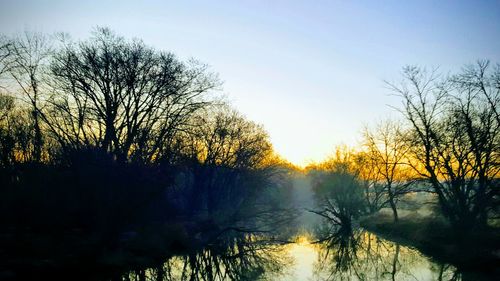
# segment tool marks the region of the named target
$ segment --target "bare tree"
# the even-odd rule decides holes
[[[11,49],[12,40],[6,36],[2,35],[0,35],[0,79],[6,78],[3,76],[10,71],[11,65]],[[0,89],[4,89],[7,87],[1,83],[0,84]]]
[[[175,134],[186,126],[192,114],[207,104],[206,93],[219,87],[220,83],[216,76],[207,71],[207,66],[193,61],[182,63],[171,53],[159,52],[147,46],[139,40],[128,41],[105,28],[97,28],[91,40],[75,43],[68,43],[57,53],[51,66],[54,87],[60,91],[52,98],[51,130],[63,147],[89,145],[96,146],[114,154],[120,159],[125,160],[131,158],[140,159],[147,162],[160,160],[167,154]]]
[[[19,101],[14,98],[13,96],[5,94],[0,94],[0,167],[12,167],[13,164],[20,162],[26,162],[32,160],[33,148],[32,125],[30,124],[31,110],[25,108],[19,105]]]
[[[435,70],[430,73],[416,67],[405,67],[404,72],[405,81],[400,85],[391,84],[392,88],[404,99],[401,111],[410,123],[411,131],[408,139],[411,155],[409,162],[417,173],[431,184],[438,198],[443,213],[455,227],[469,229],[476,225],[485,226],[488,212],[493,208],[494,198],[498,196],[499,146],[499,125],[497,116],[498,108],[491,95],[495,90],[494,79],[488,79],[483,83],[471,83],[469,78],[473,76],[470,69],[459,75],[441,79]],[[484,65],[480,63],[478,71],[480,77],[487,77],[481,73]]]
[[[355,155],[354,151],[344,148],[338,148],[335,155],[324,163],[318,169],[310,171],[309,174],[312,178],[313,187],[319,210],[312,211],[336,225],[349,230],[351,229],[352,220],[358,218],[364,210],[364,200],[362,182],[358,172],[360,172],[355,162]]]
[[[394,221],[398,221],[398,216],[396,204],[400,196],[407,193],[411,184],[408,177],[406,161],[407,153],[409,148],[403,139],[403,132],[400,124],[394,121],[386,121],[381,123],[373,130],[365,129],[364,136],[364,144],[369,160],[366,164],[371,164],[368,168],[373,170],[378,182],[373,184],[380,184],[386,199],[380,206],[388,204],[393,211]]]
[[[460,182],[465,181],[465,191],[470,190],[471,195],[470,202],[461,202],[462,205],[471,204],[472,219],[479,219],[480,225],[486,225],[489,212],[498,211],[500,192],[498,178],[500,170],[500,120],[499,116],[500,98],[500,66],[498,65],[492,71],[488,61],[478,61],[475,66],[468,66],[461,73],[450,78],[453,88],[451,107],[453,121],[451,125],[455,128],[455,146],[459,145],[468,148],[460,154],[461,158],[456,162],[463,166],[463,172],[454,174],[454,179]],[[452,174],[450,167],[446,169]]]
[[[38,162],[42,159],[43,139],[41,126],[42,112],[42,84],[44,69],[51,55],[51,41],[47,36],[39,32],[25,31],[25,32],[12,38],[6,46],[7,52],[4,57],[8,62],[8,72],[23,94],[23,97],[27,99],[31,106],[31,113],[33,120],[33,160]]]
[[[184,152],[194,163],[192,164],[194,181],[192,189],[192,197],[190,201],[197,206],[191,210],[195,210],[201,206],[205,206],[210,213],[220,208],[221,202],[229,203],[233,206],[232,211],[237,210],[247,203],[247,199],[253,198],[265,186],[265,182],[255,182],[268,179],[272,174],[272,169],[266,169],[265,160],[272,155],[272,148],[267,134],[261,126],[249,121],[236,111],[226,106],[218,106],[201,112],[194,117],[192,130],[184,135]]]
[[[11,165],[15,160],[15,140],[12,134],[12,129],[11,123],[12,113],[14,109],[14,99],[10,96],[0,94],[0,167],[6,167]]]
[[[218,165],[236,168],[244,168],[257,167],[269,154],[271,150],[271,145],[269,142],[269,136],[261,126],[244,118],[241,114],[225,105],[216,107],[213,111],[206,111],[201,114],[195,116],[194,124],[196,124],[191,132],[194,139],[192,145],[198,149],[197,154],[198,159],[205,164],[210,165]]]
[[[500,123],[499,107],[500,103],[500,64],[497,64],[492,71],[489,60],[480,60],[475,64],[466,66],[460,74],[451,77],[452,82],[463,91],[469,91],[479,96],[479,98],[484,98],[486,103],[494,115],[497,123]]]
[[[365,200],[368,213],[374,213],[380,210],[387,203],[386,196],[385,187],[382,183],[382,178],[375,168],[377,164],[374,158],[369,153],[365,151],[360,151],[355,157],[355,162],[357,167],[359,171],[359,176],[363,187],[364,193],[364,200]]]

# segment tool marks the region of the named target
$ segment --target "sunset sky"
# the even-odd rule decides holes
[[[398,101],[384,85],[384,80],[398,81],[401,68],[405,65],[440,66],[442,71],[457,70],[465,64],[484,58],[500,63],[500,1],[105,1],[0,1],[0,32],[10,34],[28,29],[51,33],[57,31],[67,32],[76,38],[86,38],[94,26],[107,26],[124,36],[140,38],[156,48],[173,52],[183,59],[193,57],[210,65],[224,82],[224,93],[232,105],[252,120],[264,125],[277,151],[288,160],[299,165],[323,159],[338,144],[356,145],[363,126],[397,113],[387,105],[398,105]]]

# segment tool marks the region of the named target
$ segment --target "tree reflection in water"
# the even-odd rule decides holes
[[[310,243],[305,235],[297,237],[297,243],[292,245],[287,242],[280,242],[263,235],[236,233],[224,237],[198,251],[189,254],[172,257],[159,266],[143,270],[130,271],[117,277],[113,280],[193,281],[252,280],[296,280],[300,281],[319,280],[451,280],[496,280],[465,271],[461,271],[454,266],[433,261],[416,250],[385,239],[359,228],[338,226],[332,227],[323,222],[323,230],[316,233],[320,238],[315,242]]]
[[[441,265],[430,260],[415,250],[381,238],[364,230],[350,227],[337,226],[329,229],[334,229],[333,233],[318,232],[321,238],[317,241],[318,259],[315,265],[314,280],[466,280],[465,276],[459,273],[457,269],[450,265]]]
[[[199,251],[184,255],[172,257],[158,267],[142,270],[131,271],[117,278],[116,280],[149,280],[160,281],[181,280],[197,281],[238,280],[272,280],[281,274],[291,261],[282,251],[283,244],[288,243],[278,241],[254,234],[248,234],[240,233],[236,235],[229,235],[223,238]]]

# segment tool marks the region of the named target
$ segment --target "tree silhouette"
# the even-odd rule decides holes
[[[87,146],[95,146],[113,154],[123,161],[132,158],[146,162],[160,161],[167,156],[176,133],[186,127],[191,115],[209,103],[203,95],[221,85],[216,76],[206,71],[208,66],[192,61],[183,64],[172,53],[159,52],[147,46],[139,40],[128,41],[105,28],[98,28],[90,40],[77,43],[65,43],[63,49],[56,54],[51,65],[53,83],[56,93],[51,100],[52,105],[48,122],[51,131],[63,148]]]
[[[411,129],[407,140],[411,155],[410,163],[416,172],[430,183],[437,195],[442,212],[455,227],[472,230],[475,226],[486,227],[488,213],[497,205],[498,191],[498,173],[500,168],[498,159],[499,135],[500,125],[497,118],[498,106],[495,101],[498,100],[499,90],[495,86],[498,69],[494,70],[489,76],[485,74],[487,64],[479,63],[478,69],[470,68],[461,74],[441,79],[436,71],[428,72],[416,67],[405,67],[404,72],[405,81],[400,86],[389,84],[404,99],[401,111],[409,123]]]
[[[364,145],[366,149],[367,163],[368,169],[373,169],[377,179],[373,183],[373,185],[381,186],[379,191],[385,195],[386,201],[381,203],[380,206],[389,205],[393,212],[394,221],[398,221],[398,216],[396,204],[399,197],[410,191],[411,183],[406,159],[409,148],[403,140],[403,131],[399,123],[387,121],[378,125],[375,130],[371,131],[367,128],[364,133]]]

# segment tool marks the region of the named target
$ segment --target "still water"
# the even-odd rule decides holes
[[[288,242],[251,235],[240,235],[233,237],[229,237],[196,253],[172,257],[156,267],[143,270],[134,270],[115,277],[114,280],[204,280],[218,281],[227,280],[291,280],[303,281],[310,280],[484,280],[481,276],[460,273],[454,266],[436,262],[414,249],[383,239],[372,233],[360,229],[346,233],[339,232],[320,241],[316,240],[308,232],[295,236]]]

